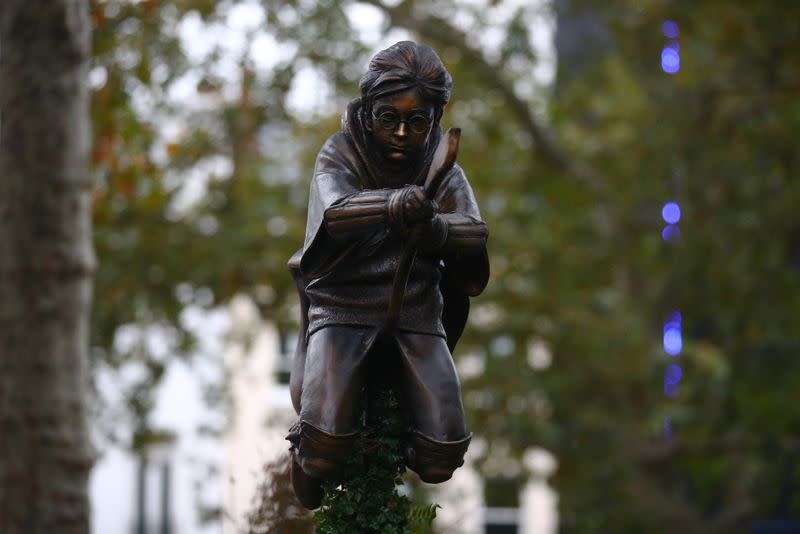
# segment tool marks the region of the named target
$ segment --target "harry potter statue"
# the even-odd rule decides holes
[[[488,282],[487,227],[481,218],[473,192],[461,168],[454,164],[459,132],[442,133],[439,123],[451,93],[452,79],[437,54],[429,47],[404,40],[375,55],[360,83],[360,97],[349,104],[342,120],[342,130],[328,139],[318,155],[311,185],[304,247],[288,262],[299,290],[302,308],[301,331],[291,377],[291,395],[299,420],[290,431],[293,487],[302,504],[311,510],[321,505],[323,480],[339,480],[357,439],[360,394],[367,378],[368,361],[396,362],[391,382],[400,400],[407,430],[405,437],[406,464],[426,482],[439,483],[449,479],[462,462],[472,435],[466,429],[459,384],[451,354],[466,322],[470,297],[480,294]]]

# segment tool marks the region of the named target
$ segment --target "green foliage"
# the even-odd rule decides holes
[[[263,316],[284,331],[294,328],[294,287],[286,272],[286,260],[302,240],[304,225],[301,213],[306,203],[302,192],[289,185],[295,177],[279,156],[302,158],[304,144],[294,143],[291,151],[281,151],[261,140],[289,137],[318,139],[303,126],[282,121],[284,89],[265,82],[270,73],[255,73],[247,62],[238,65],[239,82],[219,81],[219,47],[201,58],[189,56],[176,28],[187,21],[211,24],[224,22],[228,7],[215,2],[136,2],[112,0],[93,3],[94,37],[92,122],[94,131],[92,162],[96,186],[93,200],[94,244],[100,266],[96,276],[91,342],[94,368],[136,378],[119,382],[126,407],[115,406],[109,414],[98,404],[99,420],[109,437],[129,445],[132,438],[119,423],[122,413],[130,428],[147,427],[156,389],[174,357],[189,358],[198,354],[194,331],[186,318],[187,309],[210,311],[239,294],[249,294]],[[179,84],[194,100],[206,99],[209,105],[192,105],[168,95]],[[219,406],[224,384],[207,384],[208,396]],[[168,343],[162,351],[155,351],[147,340],[154,332]],[[135,336],[135,342],[124,344],[118,342],[122,330]]]
[[[660,532],[662,528],[704,533],[744,530],[751,518],[788,514],[789,469],[800,447],[791,429],[800,427],[798,412],[781,408],[798,388],[796,318],[800,309],[797,202],[796,104],[789,97],[800,78],[797,56],[780,52],[791,39],[795,8],[782,4],[739,6],[711,2],[681,6],[661,1],[600,6],[593,2],[571,2],[574,16],[591,18],[606,34],[605,43],[574,77],[561,80],[554,90],[524,91],[537,57],[526,43],[520,22],[535,14],[534,6],[508,20],[506,40],[496,54],[484,49],[478,37],[492,25],[479,8],[440,2],[434,12],[423,2],[405,1],[392,8],[373,1],[390,25],[403,27],[441,52],[455,81],[453,98],[443,122],[464,127],[460,164],[467,172],[491,229],[490,250],[493,273],[487,292],[474,301],[472,321],[455,356],[480,362],[481,372],[465,377],[462,384],[471,429],[487,440],[485,475],[519,484],[526,476],[520,460],[531,444],[543,445],[556,454],[560,465],[555,478],[564,529],[579,532]],[[664,367],[672,362],[661,350],[662,323],[672,310],[681,309],[684,319],[683,379],[678,399],[665,398],[662,388]],[[665,18],[679,22],[682,70],[673,77],[660,70],[660,50],[667,40],[659,31]],[[682,240],[671,244],[661,241],[660,205],[675,198],[683,209]],[[473,22],[467,34],[437,14],[457,11]],[[506,491],[486,497],[494,505],[515,505]],[[549,131],[542,138],[536,118],[544,107]],[[675,434],[673,441],[664,441],[663,424],[668,415]],[[552,97],[545,105],[536,97],[545,93]],[[542,346],[549,357],[536,361]]]
[[[283,454],[276,460],[265,465],[262,474],[263,478],[256,491],[256,499],[255,506],[248,516],[247,534],[310,534],[314,532],[315,524],[310,514],[296,499],[290,480],[289,470],[291,461],[289,455]]]
[[[367,534],[381,534],[424,533],[435,517],[438,505],[412,506],[408,497],[397,492],[397,487],[402,484],[402,477],[405,472],[405,460],[402,448],[404,429],[398,403],[393,393],[388,390],[378,390],[370,403],[370,413],[364,413],[360,436],[353,456],[346,466],[344,479],[341,485],[326,484],[325,489],[326,494],[321,507],[313,516],[319,521],[318,533],[323,534],[348,534],[355,531]]]
[[[137,361],[146,372],[127,392],[137,418],[146,419],[153,389],[168,363],[140,344],[121,354],[112,341],[124,325],[155,325],[173,333],[172,354],[192,354],[192,335],[180,318],[187,305],[210,309],[240,292],[252,296],[263,316],[283,329],[293,328],[294,295],[284,262],[302,240],[307,182],[317,149],[338,127],[338,118],[377,44],[362,40],[347,13],[353,6],[378,12],[383,35],[398,28],[438,49],[454,78],[454,93],[442,122],[464,128],[460,158],[489,224],[492,278],[485,294],[474,300],[471,320],[455,355],[457,367],[481,369],[463,376],[462,385],[470,429],[488,445],[477,465],[492,482],[486,499],[492,505],[514,505],[513,493],[527,477],[521,459],[530,446],[545,446],[561,464],[552,482],[559,494],[562,528],[574,532],[731,532],[745,530],[750,518],[798,515],[797,472],[799,411],[786,408],[800,387],[797,326],[800,313],[800,188],[796,140],[800,135],[800,108],[796,101],[800,64],[791,50],[800,13],[796,3],[624,1],[611,5],[573,0],[573,15],[594,20],[605,34],[602,46],[593,46],[578,70],[561,54],[558,84],[545,88],[530,77],[541,57],[532,47],[530,21],[548,10],[531,3],[509,12],[497,49],[483,41],[504,17],[493,7],[455,1],[263,2],[264,32],[284,46],[280,60],[264,72],[244,53],[230,81],[215,67],[220,51],[190,60],[174,29],[192,17],[214,24],[239,2],[119,2],[94,2],[96,68],[105,68],[105,83],[95,85],[93,102],[96,248],[100,258],[92,335],[97,364],[117,369]],[[663,370],[672,360],[661,350],[662,321],[675,308],[684,314],[683,378],[677,399],[663,397]],[[312,113],[296,113],[285,98],[302,69],[313,69],[332,91]],[[672,77],[660,70],[661,22],[672,18],[680,24],[681,71]],[[188,74],[201,87],[207,106],[196,108],[164,98],[171,85]],[[662,243],[660,206],[671,198],[681,202],[681,241]],[[188,175],[208,175],[206,193],[187,209],[175,210]],[[164,117],[181,125],[179,136],[161,139]],[[230,163],[230,171],[214,174],[207,165],[220,159]],[[675,439],[666,443],[661,429],[669,415]],[[156,103],[150,114],[140,111],[144,100]]]

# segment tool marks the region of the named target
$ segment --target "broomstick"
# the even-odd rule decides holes
[[[433,200],[438,189],[443,179],[452,168],[455,162],[458,150],[461,132],[460,128],[451,128],[444,134],[435,151],[424,186],[424,193],[429,200]],[[394,276],[386,320],[383,331],[388,333],[394,331],[397,327],[403,299],[408,281],[417,253],[417,248],[409,241],[404,248],[402,257]]]

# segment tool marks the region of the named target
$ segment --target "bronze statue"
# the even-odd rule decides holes
[[[471,188],[461,168],[454,163],[459,131],[441,132],[439,123],[451,93],[452,79],[433,49],[404,40],[375,55],[360,83],[360,97],[349,104],[342,120],[342,130],[327,140],[318,156],[310,188],[305,243],[288,263],[299,289],[302,308],[301,330],[290,383],[293,404],[300,418],[290,431],[293,485],[298,498],[309,510],[319,506],[323,495],[321,480],[339,480],[357,437],[360,394],[368,378],[367,363],[378,362],[389,370],[406,419],[406,464],[426,482],[439,483],[449,479],[462,462],[472,435],[466,429],[458,379],[451,354],[466,322],[470,297],[480,294],[488,281],[487,228],[481,217]]]

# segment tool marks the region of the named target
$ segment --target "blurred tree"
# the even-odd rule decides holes
[[[798,515],[797,477],[798,417],[780,409],[800,384],[787,361],[797,351],[796,320],[800,298],[798,271],[792,262],[791,240],[797,229],[796,153],[790,148],[798,127],[796,106],[787,96],[799,88],[800,61],[783,52],[798,33],[788,20],[798,14],[784,5],[728,6],[711,2],[678,8],[667,2],[605,10],[587,2],[572,3],[589,11],[611,35],[608,53],[565,86],[554,101],[572,149],[603,173],[611,231],[601,242],[616,301],[604,311],[614,313],[604,326],[624,325],[618,336],[597,328],[561,342],[567,365],[584,366],[594,372],[584,375],[572,373],[568,394],[596,391],[576,413],[561,448],[584,461],[565,465],[555,482],[564,489],[564,524],[581,533],[617,524],[619,530],[730,532],[745,531],[753,518]],[[683,354],[676,360],[645,348],[646,339],[661,340],[661,325],[674,309],[683,313]],[[661,205],[675,199],[682,209],[680,239],[659,240]],[[676,400],[655,398],[664,391],[652,371],[663,372],[668,363],[678,363],[684,372]],[[589,485],[607,488],[606,497],[628,504],[595,519],[584,516],[584,510],[600,502],[601,495],[576,488]],[[675,438],[659,443],[651,438],[668,416]],[[678,68],[662,59],[665,50],[679,51]],[[592,262],[596,274],[603,273],[602,263]]]
[[[672,2],[627,2],[606,7],[587,2],[560,3],[561,20],[583,19],[593,28],[591,40],[578,31],[573,55],[582,61],[559,71],[559,83],[546,106],[536,96],[549,93],[530,79],[538,60],[527,29],[541,7],[507,3],[405,2],[386,4],[377,0],[354,4],[371,6],[380,16],[383,32],[402,26],[440,51],[456,79],[453,103],[444,120],[466,127],[462,163],[476,188],[492,230],[494,279],[475,309],[473,328],[456,358],[484,371],[464,380],[465,398],[474,428],[489,441],[483,469],[490,480],[489,503],[511,505],[523,472],[518,459],[531,442],[543,443],[556,453],[562,465],[556,477],[565,532],[742,531],[754,516],[798,514],[797,479],[797,414],[779,408],[799,386],[791,357],[797,351],[798,292],[796,186],[797,157],[791,143],[797,132],[798,60],[789,47],[796,35],[794,7],[776,3],[744,7],[712,2],[676,7]],[[331,34],[315,22],[348,10],[348,5],[319,2],[306,17],[287,17],[280,37],[297,42],[300,51],[325,50]],[[662,323],[675,308],[683,312],[683,380],[676,400],[664,397],[662,376],[671,359],[661,349]],[[670,76],[659,58],[671,39],[661,32],[664,20],[675,20],[680,30],[680,70]],[[681,240],[662,241],[661,205],[677,199],[683,209]],[[275,6],[275,20],[300,8],[292,1]],[[661,430],[668,415],[675,437],[666,441]]]
[[[140,344],[124,354],[113,341],[121,325],[157,326],[174,334],[174,352],[191,353],[190,335],[181,314],[186,306],[212,307],[240,291],[253,296],[263,315],[285,329],[292,328],[294,301],[284,262],[302,240],[306,181],[321,142],[338,128],[338,117],[380,39],[363,35],[358,16],[367,14],[379,22],[379,34],[410,35],[437,48],[455,79],[454,97],[443,121],[464,127],[461,159],[491,227],[493,279],[487,292],[475,302],[471,324],[456,354],[471,426],[487,444],[481,461],[490,505],[513,505],[525,474],[522,457],[533,443],[551,449],[561,462],[554,483],[559,493],[564,532],[732,532],[744,530],[751,517],[798,514],[798,411],[785,408],[792,392],[800,390],[797,358],[800,303],[797,156],[792,142],[800,132],[800,64],[790,48],[797,37],[797,7],[790,3],[734,4],[710,1],[679,6],[666,0],[626,1],[607,6],[581,0],[549,3],[426,1],[140,2],[95,2],[94,169],[101,186],[95,196],[96,246],[101,258],[93,335],[97,363],[115,368],[142,361],[150,372],[130,388],[132,405],[145,420],[153,384],[166,363]],[[245,32],[234,62],[218,44],[198,55],[179,39],[178,28],[220,27],[245,3],[255,24]],[[535,32],[556,20],[562,21],[557,84],[532,75],[549,64]],[[676,309],[683,313],[683,351],[677,362],[662,351],[662,323]],[[680,239],[662,241],[661,206],[676,199],[682,210]],[[680,363],[684,374],[675,400],[664,395],[663,374],[670,363]],[[679,54],[678,72],[662,70],[661,55],[665,45]],[[274,55],[266,66],[256,61],[255,49],[266,41]],[[292,100],[303,83],[314,101],[298,108]],[[664,20],[675,20],[681,35],[668,38],[661,30]],[[662,429],[668,416],[674,438],[665,440]],[[188,97],[176,98],[177,88],[189,86]]]
[[[264,478],[257,489],[255,507],[248,515],[248,534],[310,534],[314,532],[314,523],[311,518],[311,514],[298,502],[291,484],[289,472],[290,466],[289,456],[285,455],[266,464],[263,469]]]
[[[144,448],[158,387],[169,365],[179,358],[189,361],[199,353],[195,337],[197,326],[186,311],[208,311],[226,304],[232,296],[243,292],[251,297],[263,315],[284,332],[295,327],[293,288],[285,263],[304,233],[305,192],[295,187],[306,140],[317,147],[324,139],[316,128],[293,121],[285,111],[285,97],[294,74],[291,62],[257,72],[250,51],[257,38],[269,37],[263,30],[245,35],[240,49],[232,50],[222,35],[231,13],[248,3],[255,20],[263,9],[249,2],[169,2],[92,1],[93,61],[91,73],[93,145],[92,166],[96,186],[92,206],[95,227],[94,240],[99,260],[91,331],[92,363],[108,390],[112,383],[111,405],[97,402],[95,416],[104,435],[124,447]],[[224,385],[200,378],[206,387],[206,401],[218,408],[227,406]],[[197,428],[199,434],[218,434],[224,427],[217,422]],[[187,41],[186,33],[208,32]],[[208,358],[221,368],[219,353]],[[202,514],[209,519],[219,516],[209,509]],[[205,52],[192,48],[209,45]]]
[[[88,382],[88,330],[92,272],[94,268],[89,211],[90,185],[87,177],[90,142],[87,77],[90,55],[90,26],[87,5],[80,0],[34,1],[6,0],[0,7],[0,179],[0,412],[0,531],[7,534],[33,534],[57,532],[80,534],[89,533],[88,474],[92,462],[85,398]]]

